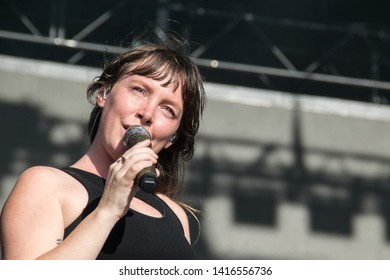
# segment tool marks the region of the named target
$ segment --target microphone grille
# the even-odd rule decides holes
[[[124,146],[128,149],[129,149],[139,142],[140,142],[147,139],[151,139],[151,137],[148,131],[143,126],[139,125],[135,125],[128,128],[125,134],[123,142]]]

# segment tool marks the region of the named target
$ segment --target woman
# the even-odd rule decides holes
[[[181,52],[179,44],[155,44],[147,43],[114,58],[104,69],[102,74],[88,87],[87,98],[95,104],[88,126],[91,144],[85,155],[69,167],[61,169],[39,166],[28,169],[20,177],[3,208],[1,219],[1,238],[3,259],[189,259],[195,258],[190,243],[189,225],[186,212],[175,199],[180,192],[181,176],[183,169],[183,161],[192,158],[194,147],[194,138],[198,130],[205,103],[205,96],[201,77],[195,64]],[[140,171],[153,165],[157,166],[158,184],[155,194],[140,191],[135,179]],[[142,125],[151,134],[151,139],[142,141],[127,149],[123,144],[123,138],[127,129],[135,125]]]

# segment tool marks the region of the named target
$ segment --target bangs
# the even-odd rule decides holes
[[[134,61],[125,74],[130,75],[139,75],[148,77],[158,81],[166,81],[161,85],[165,87],[171,84],[175,85],[174,86],[174,91],[176,91],[179,86],[182,85],[185,78],[183,73],[187,73],[184,71],[175,57],[170,57],[162,56],[158,54],[154,54],[147,58],[134,63]]]

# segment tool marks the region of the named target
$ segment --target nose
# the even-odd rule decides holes
[[[147,103],[144,104],[144,105],[140,107],[138,112],[137,115],[137,116],[140,120],[142,125],[151,125],[153,121],[153,114],[154,110],[152,105]]]

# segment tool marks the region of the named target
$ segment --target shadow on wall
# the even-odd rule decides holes
[[[337,236],[352,237],[353,233],[352,222],[354,215],[366,212],[382,216],[386,223],[386,239],[390,242],[390,182],[388,174],[375,178],[367,178],[358,175],[344,174],[339,176],[322,170],[316,171],[310,171],[303,169],[305,165],[295,164],[281,167],[277,170],[267,164],[267,158],[281,150],[290,150],[290,147],[278,146],[274,144],[201,137],[198,140],[211,148],[228,143],[234,145],[252,146],[262,151],[262,156],[250,165],[244,165],[240,163],[214,160],[209,157],[195,159],[188,164],[189,173],[193,173],[187,183],[186,193],[191,197],[198,197],[202,199],[216,195],[222,190],[232,200],[234,208],[234,220],[236,224],[248,224],[274,228],[277,224],[277,209],[281,202],[288,202],[304,205],[310,213],[310,230],[314,233],[324,233]],[[308,152],[318,154],[331,161],[350,159],[361,161],[377,162],[390,169],[390,159],[360,155],[342,154],[335,154],[330,151],[317,150]],[[229,180],[224,180],[224,186],[216,187],[213,178],[218,177],[228,176]],[[202,205],[200,201],[194,208],[202,210]],[[198,246],[204,248],[202,236]],[[195,222],[193,227],[197,230]],[[196,236],[197,232],[191,234]],[[211,251],[208,256],[212,256]],[[200,252],[202,256],[204,252]]]
[[[88,143],[85,141],[88,139],[85,124],[81,123],[67,121],[59,118],[49,117],[43,115],[39,108],[34,107],[28,104],[20,104],[0,102],[0,116],[2,131],[2,137],[0,137],[1,156],[0,167],[0,178],[11,176],[18,176],[27,168],[36,165],[47,165],[60,167],[63,165],[67,165],[77,159],[86,148]],[[4,185],[0,189],[0,198],[6,195]],[[85,132],[85,137],[80,136]]]
[[[201,136],[197,138],[198,144],[205,148],[204,156],[196,158],[189,163],[187,167],[189,176],[186,193],[192,198],[199,197],[199,202],[189,201],[202,212],[202,199],[214,196],[225,195],[232,201],[234,226],[245,225],[259,226],[263,228],[276,229],[278,225],[278,207],[285,202],[301,205],[306,209],[309,214],[308,221],[310,234],[318,233],[350,240],[354,238],[353,220],[357,214],[372,214],[380,216],[385,222],[385,234],[386,242],[390,244],[390,159],[386,157],[374,156],[364,154],[336,152],[323,149],[307,149],[303,144],[298,105],[294,113],[291,135],[293,140],[291,146],[284,146],[273,143]],[[329,162],[338,162],[341,166],[347,162],[353,162],[368,166],[373,163],[386,171],[376,176],[369,176],[355,172],[333,172],[326,167]],[[233,160],[228,160],[222,156],[218,159],[212,151],[222,146],[227,147],[226,151],[233,150],[252,148],[253,154],[260,155],[249,163],[244,163]],[[207,237],[202,235],[196,247],[199,258],[204,259],[221,258],[207,248]],[[319,158],[325,168],[310,168],[306,162],[307,155]],[[278,154],[291,154],[292,162],[275,164]],[[191,224],[194,229],[191,235],[196,236],[198,228],[195,222],[191,220]],[[223,185],[216,184],[216,177]]]

